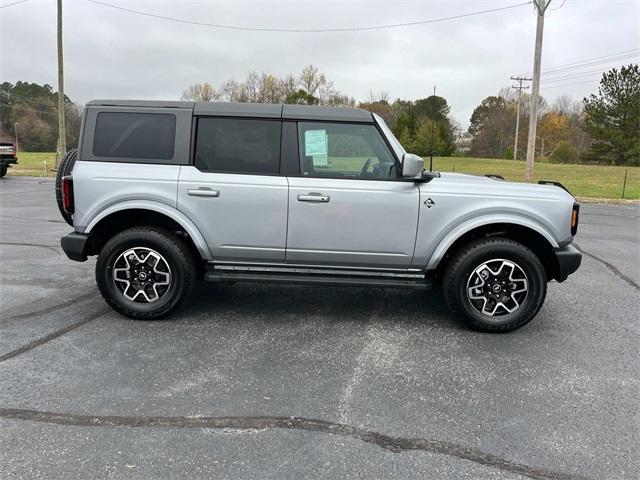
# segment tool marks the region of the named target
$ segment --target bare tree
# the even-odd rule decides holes
[[[247,76],[245,81],[228,80],[223,83],[219,91],[214,91],[210,85],[202,84],[210,88],[212,98],[233,102],[284,103],[296,95],[305,103],[335,106],[355,106],[355,99],[341,94],[335,88],[332,82],[313,65],[309,65],[303,69],[302,73],[297,77],[290,74],[283,78],[270,74],[265,73],[259,74],[255,71],[250,72]],[[183,93],[183,99],[190,100],[195,98],[202,102],[204,88],[200,85],[194,85]],[[389,93],[383,92],[387,97]]]
[[[282,94],[285,99],[290,96],[294,94],[298,89],[298,79],[289,73],[285,78],[280,80]]]
[[[282,103],[284,99],[282,83],[278,78],[273,75],[268,75],[263,73],[260,79],[258,101],[266,103]]]
[[[369,93],[366,102],[371,103],[389,103],[390,97],[390,92],[387,90],[381,90],[379,91],[369,91]]]
[[[209,102],[220,98],[220,94],[216,91],[212,85],[207,82],[200,84],[194,84],[184,90],[181,98],[183,101],[204,102]]]
[[[328,96],[321,104],[329,106],[344,107],[355,107],[355,99],[346,95],[342,95],[336,92]]]
[[[299,83],[301,87],[309,94],[317,97],[318,90],[321,86],[327,82],[326,77],[320,73],[318,68],[311,65],[307,65],[309,66],[304,67],[299,77]]]
[[[251,71],[247,76],[245,84],[246,88],[247,102],[260,102],[260,92],[261,78],[259,74],[255,71]]]

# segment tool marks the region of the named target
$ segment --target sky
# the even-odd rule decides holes
[[[473,109],[486,97],[513,83],[509,76],[531,74],[536,22],[533,5],[524,5],[496,12],[434,23],[374,30],[320,33],[288,33],[230,30],[168,21],[118,10],[84,0],[63,0],[65,77],[65,94],[80,105],[93,98],[177,100],[189,85],[206,81],[218,87],[228,78],[244,79],[250,70],[282,76],[299,73],[305,65],[313,64],[326,74],[340,92],[365,101],[370,91],[388,91],[391,98],[414,99],[428,97],[436,86],[438,94],[448,99],[452,117],[466,129]],[[254,0],[250,1],[100,0],[105,3],[154,14],[198,22],[268,28],[319,29],[386,25],[442,18],[519,4],[527,0],[444,0],[356,1]],[[610,67],[640,61],[640,0],[552,0],[545,21],[541,93],[549,103],[562,94],[577,99],[596,91],[600,73]],[[0,81],[48,83],[57,89],[56,0],[31,0],[1,8],[18,0],[0,0]],[[583,64],[593,58],[595,63]]]

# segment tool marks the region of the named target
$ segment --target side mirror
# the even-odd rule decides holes
[[[404,153],[402,160],[402,178],[416,178],[422,175],[424,168],[424,160],[422,157],[408,153]]]

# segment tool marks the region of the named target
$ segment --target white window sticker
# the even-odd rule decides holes
[[[313,166],[328,166],[328,162],[327,153],[328,137],[325,130],[305,130],[305,156],[311,156],[313,159]]]

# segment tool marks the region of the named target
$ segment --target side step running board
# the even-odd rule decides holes
[[[242,282],[265,283],[283,283],[306,284],[333,286],[350,286],[427,289],[431,288],[431,281],[425,278],[415,279],[375,277],[310,274],[293,274],[242,272],[213,269],[205,272],[204,279],[210,282]]]

